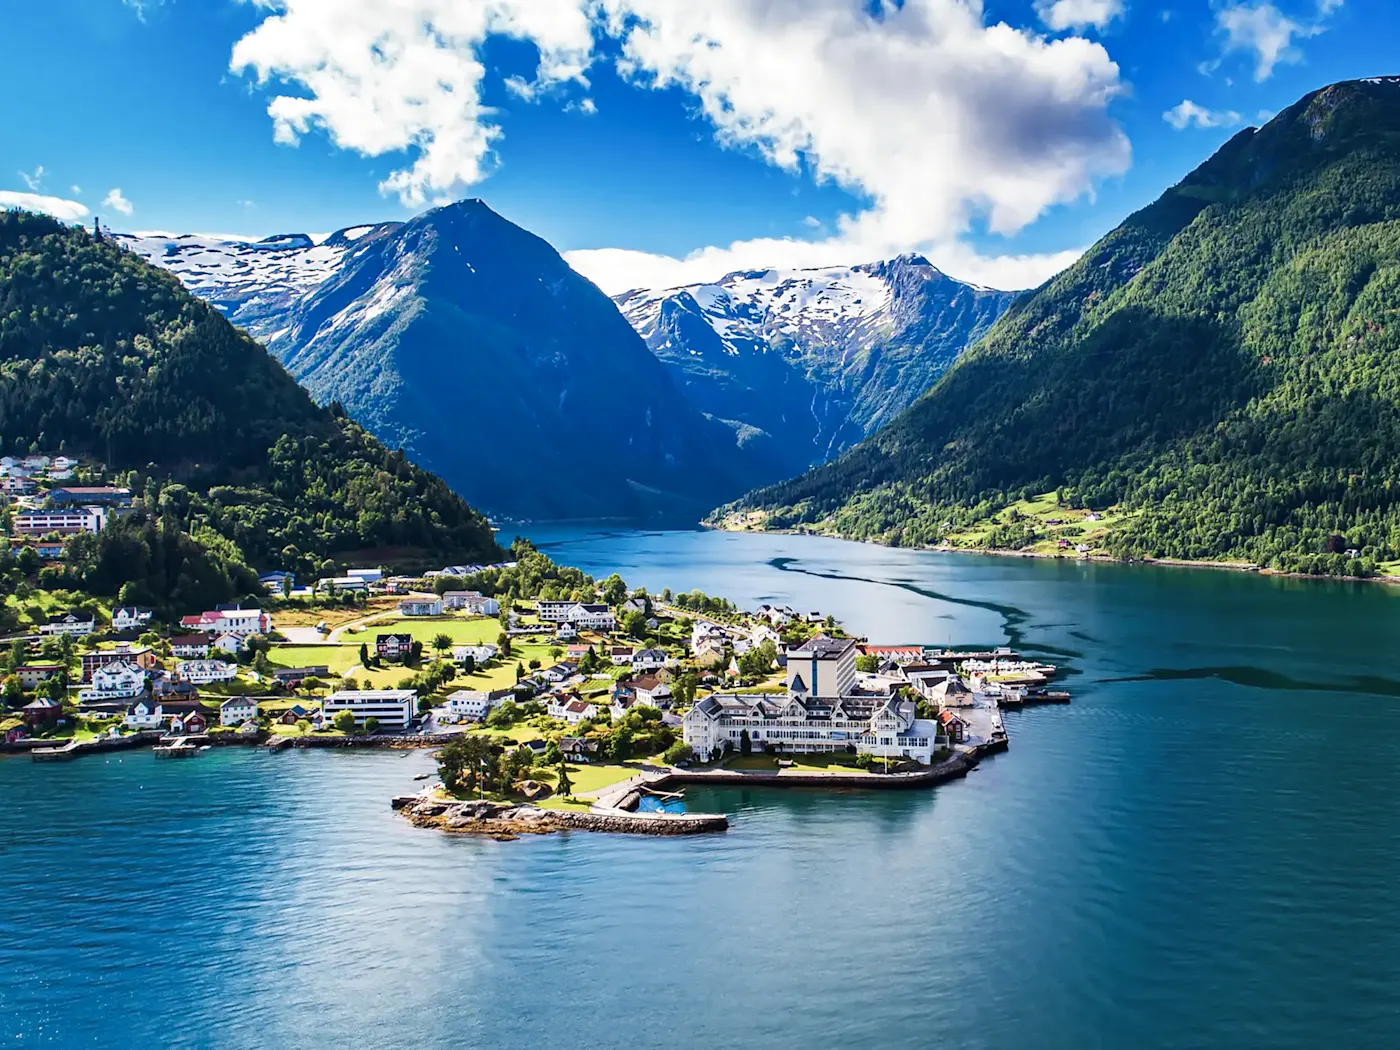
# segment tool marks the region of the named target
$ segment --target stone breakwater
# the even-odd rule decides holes
[[[390,804],[416,826],[432,828],[448,832],[480,835],[498,840],[512,840],[526,834],[546,834],[567,830],[670,836],[708,833],[726,830],[729,825],[727,816],[720,814],[640,814],[617,811],[602,812],[546,809],[531,805],[472,800],[452,801],[417,795],[395,797]]]

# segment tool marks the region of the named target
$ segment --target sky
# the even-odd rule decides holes
[[[1147,204],[1242,128],[1260,124],[1307,92],[1337,80],[1400,73],[1400,3],[1390,0],[634,0],[6,0],[0,11],[0,206],[25,206],[119,230],[208,233],[250,238],[407,218],[446,201],[474,196],[551,243],[606,292],[714,280],[735,269],[851,265],[918,250],[951,275],[1002,288],[1030,287],[1051,276],[1135,209]]]

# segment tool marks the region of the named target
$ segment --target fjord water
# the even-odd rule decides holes
[[[690,790],[690,807],[730,811],[727,834],[673,841],[570,833],[501,844],[413,830],[386,803],[432,767],[428,755],[225,752],[164,764],[143,753],[50,766],[0,759],[0,789],[9,817],[0,846],[0,1028],[9,1046],[415,1047],[917,1047],[1024,1048],[1396,1046],[1400,1041],[1400,819],[1400,675],[1394,666],[1400,595],[1385,586],[1273,579],[1236,573],[914,553],[808,538],[537,529],[536,537],[555,558],[652,587],[699,588],[749,604],[768,599],[833,612],[855,630],[891,642],[1013,644],[1068,667],[1074,704],[1008,715],[1011,748],[959,783],[911,794]]]

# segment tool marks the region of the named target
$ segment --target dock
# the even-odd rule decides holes
[[[181,758],[194,756],[200,754],[200,747],[194,737],[177,737],[175,738],[163,738],[161,743],[153,748],[153,754],[158,758]]]
[[[79,755],[80,744],[78,740],[72,739],[62,746],[37,748],[32,749],[30,753],[33,761],[70,761]]]

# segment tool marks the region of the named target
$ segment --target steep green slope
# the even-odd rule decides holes
[[[1362,574],[1400,552],[1400,126],[1400,80],[1340,83],[1309,95],[1259,130],[1241,132],[1203,166],[1099,242],[1075,266],[1014,305],[981,343],[893,424],[832,464],[744,498],[734,509],[765,511],[769,527],[813,525],[842,534],[908,544],[934,543],[971,517],[1030,494],[1056,489],[1074,505],[1121,505],[1134,512],[1111,532],[1108,547],[1121,555],[1195,558],[1243,557],[1284,569]]]
[[[177,279],[106,239],[27,212],[0,213],[0,447],[7,451],[61,450],[105,463],[110,470],[132,472],[150,519],[181,526],[230,562],[308,570],[322,559],[371,549],[386,557],[463,561],[490,559],[498,554],[489,525],[439,479],[415,467],[403,454],[385,448],[335,409],[320,409],[262,347],[228,323],[216,310],[186,292]],[[177,562],[169,571],[172,588],[180,572]]]

